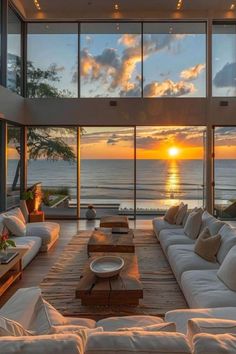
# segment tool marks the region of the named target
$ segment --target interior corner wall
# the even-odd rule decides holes
[[[16,123],[25,124],[25,99],[22,97],[14,93],[2,86],[0,86],[0,112],[4,117],[5,119]]]

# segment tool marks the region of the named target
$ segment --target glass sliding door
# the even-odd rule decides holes
[[[21,167],[21,127],[9,124],[7,124],[7,209],[9,209],[19,205],[20,197],[20,187],[21,177],[20,173]]]
[[[215,157],[214,164],[215,186],[215,194],[214,207],[216,216],[227,219],[236,219],[236,127],[215,127]]]
[[[61,128],[47,127],[34,128],[30,127],[28,130],[27,142],[28,152],[28,188],[34,185],[39,185],[42,192],[42,209],[48,218],[57,217],[77,217],[77,178],[78,174],[77,167],[77,153],[78,149],[77,142],[77,127],[73,128],[69,128],[65,127]]]
[[[137,127],[136,143],[137,149],[137,190],[136,194],[137,198],[137,218],[141,215],[155,215],[162,214],[172,205],[183,201],[188,204],[189,208],[197,206],[203,206],[204,192],[204,151],[203,138],[204,128],[200,127],[178,127],[174,126],[162,127],[152,126],[154,127]]]
[[[80,178],[80,214],[81,218],[86,217],[86,212],[91,203],[96,210],[98,218],[105,215],[127,215],[132,218],[134,214],[134,128],[130,127],[83,127],[81,138],[80,158],[81,156],[80,169],[81,173]]]

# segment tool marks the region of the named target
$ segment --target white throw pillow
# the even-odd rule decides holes
[[[190,238],[194,240],[195,239],[198,237],[201,227],[202,221],[202,215],[203,211],[202,210],[198,210],[198,211],[191,212],[188,217],[188,218],[184,227],[184,233]]]
[[[0,315],[0,337],[7,336],[13,336],[17,337],[22,336],[29,336],[33,335],[33,332],[26,330],[22,325],[17,322],[4,317]]]
[[[215,221],[211,223],[209,223],[208,228],[210,232],[211,235],[213,236],[219,233],[220,229],[226,224],[224,222],[216,220],[217,221]]]
[[[119,353],[123,354],[138,353],[144,353],[161,354],[165,353],[176,354],[191,354],[191,349],[186,338],[183,334],[163,332],[131,332],[105,332],[92,335],[88,339],[85,350],[85,354],[104,354]]]
[[[14,216],[21,220],[25,225],[25,219],[23,214],[20,208],[15,208],[11,210],[6,212],[5,214],[4,212],[4,216]]]
[[[188,206],[187,204],[181,203],[179,207],[179,209],[176,215],[175,220],[176,225],[180,225],[183,224],[183,220],[184,220],[186,213],[187,215]]]
[[[223,281],[225,285],[229,288],[234,291],[236,291],[236,246],[234,246],[228,253],[225,258],[219,269],[217,273],[218,278],[222,281]]]
[[[193,339],[193,354],[235,354],[236,352],[236,338],[234,335],[228,334],[221,334],[217,335],[207,334],[198,334],[200,335],[196,335]]]
[[[236,321],[223,319],[213,318],[196,318],[188,321],[188,325],[187,336],[190,342],[192,342],[193,338],[196,334],[204,333],[213,334],[223,334],[225,333],[236,334]]]
[[[176,327],[175,323],[169,323],[165,322],[166,323],[157,324],[143,327],[139,327],[121,328],[117,330],[119,331],[139,331],[156,332],[176,332]]]
[[[20,236],[25,236],[26,228],[25,224],[19,219],[17,217],[8,215],[10,216],[4,216],[3,222],[12,235],[22,237]]]

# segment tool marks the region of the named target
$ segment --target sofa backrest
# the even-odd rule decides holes
[[[221,243],[220,248],[217,254],[217,259],[220,264],[221,264],[231,248],[235,245],[236,245],[236,229],[231,228],[227,223],[225,226],[220,229],[219,233],[221,236]]]

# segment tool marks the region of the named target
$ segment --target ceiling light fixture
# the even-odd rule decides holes
[[[235,4],[233,2],[230,7],[230,10],[234,10],[235,8]]]
[[[177,5],[177,10],[180,10],[181,9],[183,4],[183,0],[178,0]]]
[[[35,8],[36,6],[37,10],[41,10],[41,8],[38,0],[34,0]]]
[[[119,11],[119,6],[116,2],[116,4],[114,4],[114,7],[115,11]]]

